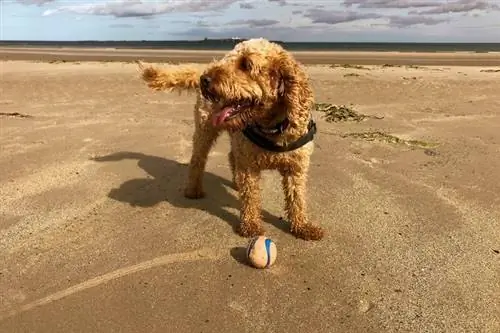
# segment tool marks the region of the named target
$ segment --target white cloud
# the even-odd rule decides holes
[[[53,2],[56,0],[17,0],[17,2],[28,5],[32,5],[32,4],[41,6],[42,5],[46,3]]]
[[[69,12],[81,14],[102,15],[121,17],[136,17],[153,16],[175,12],[204,12],[223,9],[226,8],[239,0],[219,0],[215,1],[209,0],[195,0],[173,1],[166,1],[156,2],[136,0],[122,0],[118,1],[109,1],[101,3],[90,3],[65,6],[61,6],[55,9],[46,10],[42,15],[47,16],[63,12]]]
[[[103,26],[122,31],[144,29],[144,35],[153,36],[160,33],[158,29],[152,29],[143,21],[136,18],[146,18],[163,28],[163,36],[169,39],[178,36],[198,38],[208,37],[251,36],[261,35],[272,39],[291,40],[313,40],[317,37],[321,40],[335,40],[352,38],[369,40],[399,37],[416,39],[420,36],[441,36],[442,40],[457,38],[477,38],[472,31],[466,31],[466,26],[473,26],[479,37],[500,41],[500,36],[491,24],[499,21],[499,1],[459,0],[114,0],[78,0],[74,1],[60,0],[16,0],[20,3],[39,6],[42,15],[55,22],[59,16],[68,18],[68,14],[84,15],[90,22],[105,22]]]
[[[377,9],[386,8],[395,8],[402,9],[409,8],[432,7],[441,5],[444,1],[407,0],[343,0],[343,5],[347,7],[358,6],[358,8],[379,8]]]
[[[231,25],[235,25],[252,27],[262,27],[275,25],[281,22],[278,22],[280,21],[269,19],[250,19],[246,20],[240,19],[242,20],[237,20],[231,21],[226,24]]]
[[[448,2],[423,11],[412,11],[411,14],[435,14],[458,13],[464,13],[479,10],[499,9],[498,5],[491,3],[487,1],[474,1],[462,0],[460,1],[452,2]]]
[[[350,22],[367,19],[380,18],[383,16],[375,13],[363,13],[351,11],[331,11],[315,8],[312,9],[308,10],[304,17],[309,18],[313,23],[317,23],[336,24]]]
[[[417,16],[392,16],[388,18],[390,26],[401,27],[407,27],[417,25],[428,25],[426,26],[436,25],[442,23],[449,22],[448,18],[437,18],[415,15]]]

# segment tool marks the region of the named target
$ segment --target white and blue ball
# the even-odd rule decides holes
[[[258,236],[251,239],[248,244],[246,254],[247,254],[247,258],[252,265],[257,268],[268,268],[273,265],[276,259],[277,255],[277,249],[275,243],[269,238],[265,236]]]

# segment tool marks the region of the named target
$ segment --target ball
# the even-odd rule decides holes
[[[251,239],[248,244],[246,252],[248,261],[256,268],[268,268],[273,265],[276,259],[277,255],[277,249],[275,243],[269,238],[265,236],[258,236]]]

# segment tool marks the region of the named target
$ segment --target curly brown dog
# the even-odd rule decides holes
[[[146,66],[139,62],[142,78],[150,88],[157,90],[185,90],[198,92],[194,111],[195,125],[192,156],[190,161],[188,182],[184,196],[193,199],[204,197],[203,176],[209,152],[219,135],[224,130],[230,134],[231,148],[229,160],[233,175],[233,181],[239,193],[241,202],[239,234],[245,237],[264,235],[261,219],[261,204],[259,183],[261,171],[267,169],[278,170],[282,177],[282,184],[286,201],[285,207],[292,234],[306,240],[320,240],[324,235],[323,229],[309,222],[306,213],[306,182],[313,146],[312,138],[315,128],[311,113],[314,103],[314,97],[306,72],[292,56],[278,44],[259,38],[240,42],[221,59],[211,62],[204,71],[188,66],[177,66],[167,69]]]

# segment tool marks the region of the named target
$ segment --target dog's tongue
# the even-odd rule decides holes
[[[226,118],[231,115],[231,114],[234,110],[234,108],[230,106],[226,106],[228,107],[225,107],[219,112],[212,115],[212,123],[214,126],[218,126],[223,123]]]

